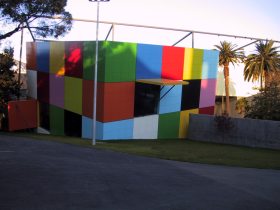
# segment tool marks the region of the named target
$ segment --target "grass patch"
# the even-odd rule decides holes
[[[275,169],[280,169],[280,151],[267,149],[252,148],[237,146],[200,142],[188,140],[167,140],[145,141],[134,141],[111,141],[106,144],[97,144],[96,147],[106,149],[133,154],[148,156],[164,159],[181,161],[199,163],[222,165],[246,167],[252,168]]]
[[[142,140],[120,141],[98,141],[96,145],[92,146],[90,141],[79,138],[60,136],[44,135],[28,133],[14,133],[9,135],[17,135],[39,140],[45,140],[88,147],[92,147],[100,149],[106,149],[126,153],[152,157],[164,159],[181,161],[198,163],[222,165],[256,168],[271,169],[280,169],[280,151],[278,150],[253,148],[238,146],[227,145],[186,140]]]
[[[92,147],[91,141],[87,141],[87,140],[76,137],[58,136],[42,134],[32,133],[24,132],[26,133],[19,132],[0,132],[0,136],[1,134],[1,133],[5,135],[16,136],[24,137],[29,138],[36,140],[41,140],[57,142],[61,143],[74,145],[86,147]]]

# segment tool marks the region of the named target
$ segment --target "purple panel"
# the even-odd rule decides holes
[[[50,104],[55,105],[59,107],[64,108],[64,77],[62,76],[57,75],[53,74],[50,74]]]
[[[201,80],[201,84],[200,99],[199,107],[201,108],[204,107],[208,107],[213,106],[215,105],[216,87],[216,79],[204,79],[206,80]]]

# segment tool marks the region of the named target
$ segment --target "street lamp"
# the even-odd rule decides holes
[[[92,145],[95,145],[96,143],[96,118],[97,94],[97,86],[98,68],[98,38],[99,20],[99,3],[102,2],[108,2],[111,0],[88,0],[91,2],[97,2],[97,14],[96,31],[96,44],[95,57],[95,61],[94,78],[94,89],[93,106],[93,120],[92,141]]]

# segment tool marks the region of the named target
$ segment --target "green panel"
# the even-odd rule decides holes
[[[64,135],[64,110],[55,106],[50,105],[50,130],[51,134],[56,135]]]
[[[94,41],[85,41],[83,45],[83,78],[87,80],[92,80],[94,79],[95,65],[95,56],[96,42]],[[105,67],[104,69],[105,63],[105,58],[106,46],[106,42],[102,41],[99,41],[98,60],[98,81],[105,81]]]
[[[105,41],[101,41],[99,42],[98,55],[98,81],[100,82],[104,82],[105,80],[105,64],[106,56],[105,58],[106,54],[106,48],[109,42]],[[95,65],[95,62],[94,63]]]
[[[83,78],[89,80],[93,80],[94,71],[95,65],[95,49],[96,43],[92,41],[85,41],[83,44]]]
[[[192,74],[192,79],[201,79],[202,75],[203,56],[203,52],[205,52],[201,49],[194,49],[193,53],[193,57]]]
[[[64,42],[51,42],[50,45],[50,72],[57,75],[63,76],[65,72],[64,62],[65,52],[65,46]]]
[[[135,43],[113,42],[104,42],[103,46],[105,46],[105,74],[103,80],[100,78],[102,82],[124,82],[135,81],[136,67],[136,58],[137,44]]]
[[[159,139],[170,138],[178,138],[179,134],[180,120],[180,112],[173,112],[175,113],[171,113],[159,115],[159,120],[158,137]]]
[[[82,79],[70,77],[65,77],[65,88],[64,105],[66,110],[82,115]]]

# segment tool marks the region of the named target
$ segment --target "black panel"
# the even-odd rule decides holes
[[[136,83],[135,88],[135,99],[134,116],[136,117],[150,115],[157,114],[158,112],[158,108],[160,93],[160,86],[156,85],[146,84],[140,83]]]
[[[182,91],[182,95],[181,110],[187,110],[197,108],[199,107],[200,92],[201,84],[201,80],[185,80],[189,82],[189,84],[187,85],[183,85]]]
[[[40,127],[41,127],[47,130],[50,130],[50,119],[49,108],[49,104],[43,103],[39,103],[39,111]]]
[[[64,111],[64,132],[66,136],[70,136],[81,137],[82,123],[82,116],[78,114],[65,110]]]
[[[37,96],[38,101],[46,103],[49,103],[49,75],[48,73],[38,72],[37,75],[37,92],[38,98]]]

